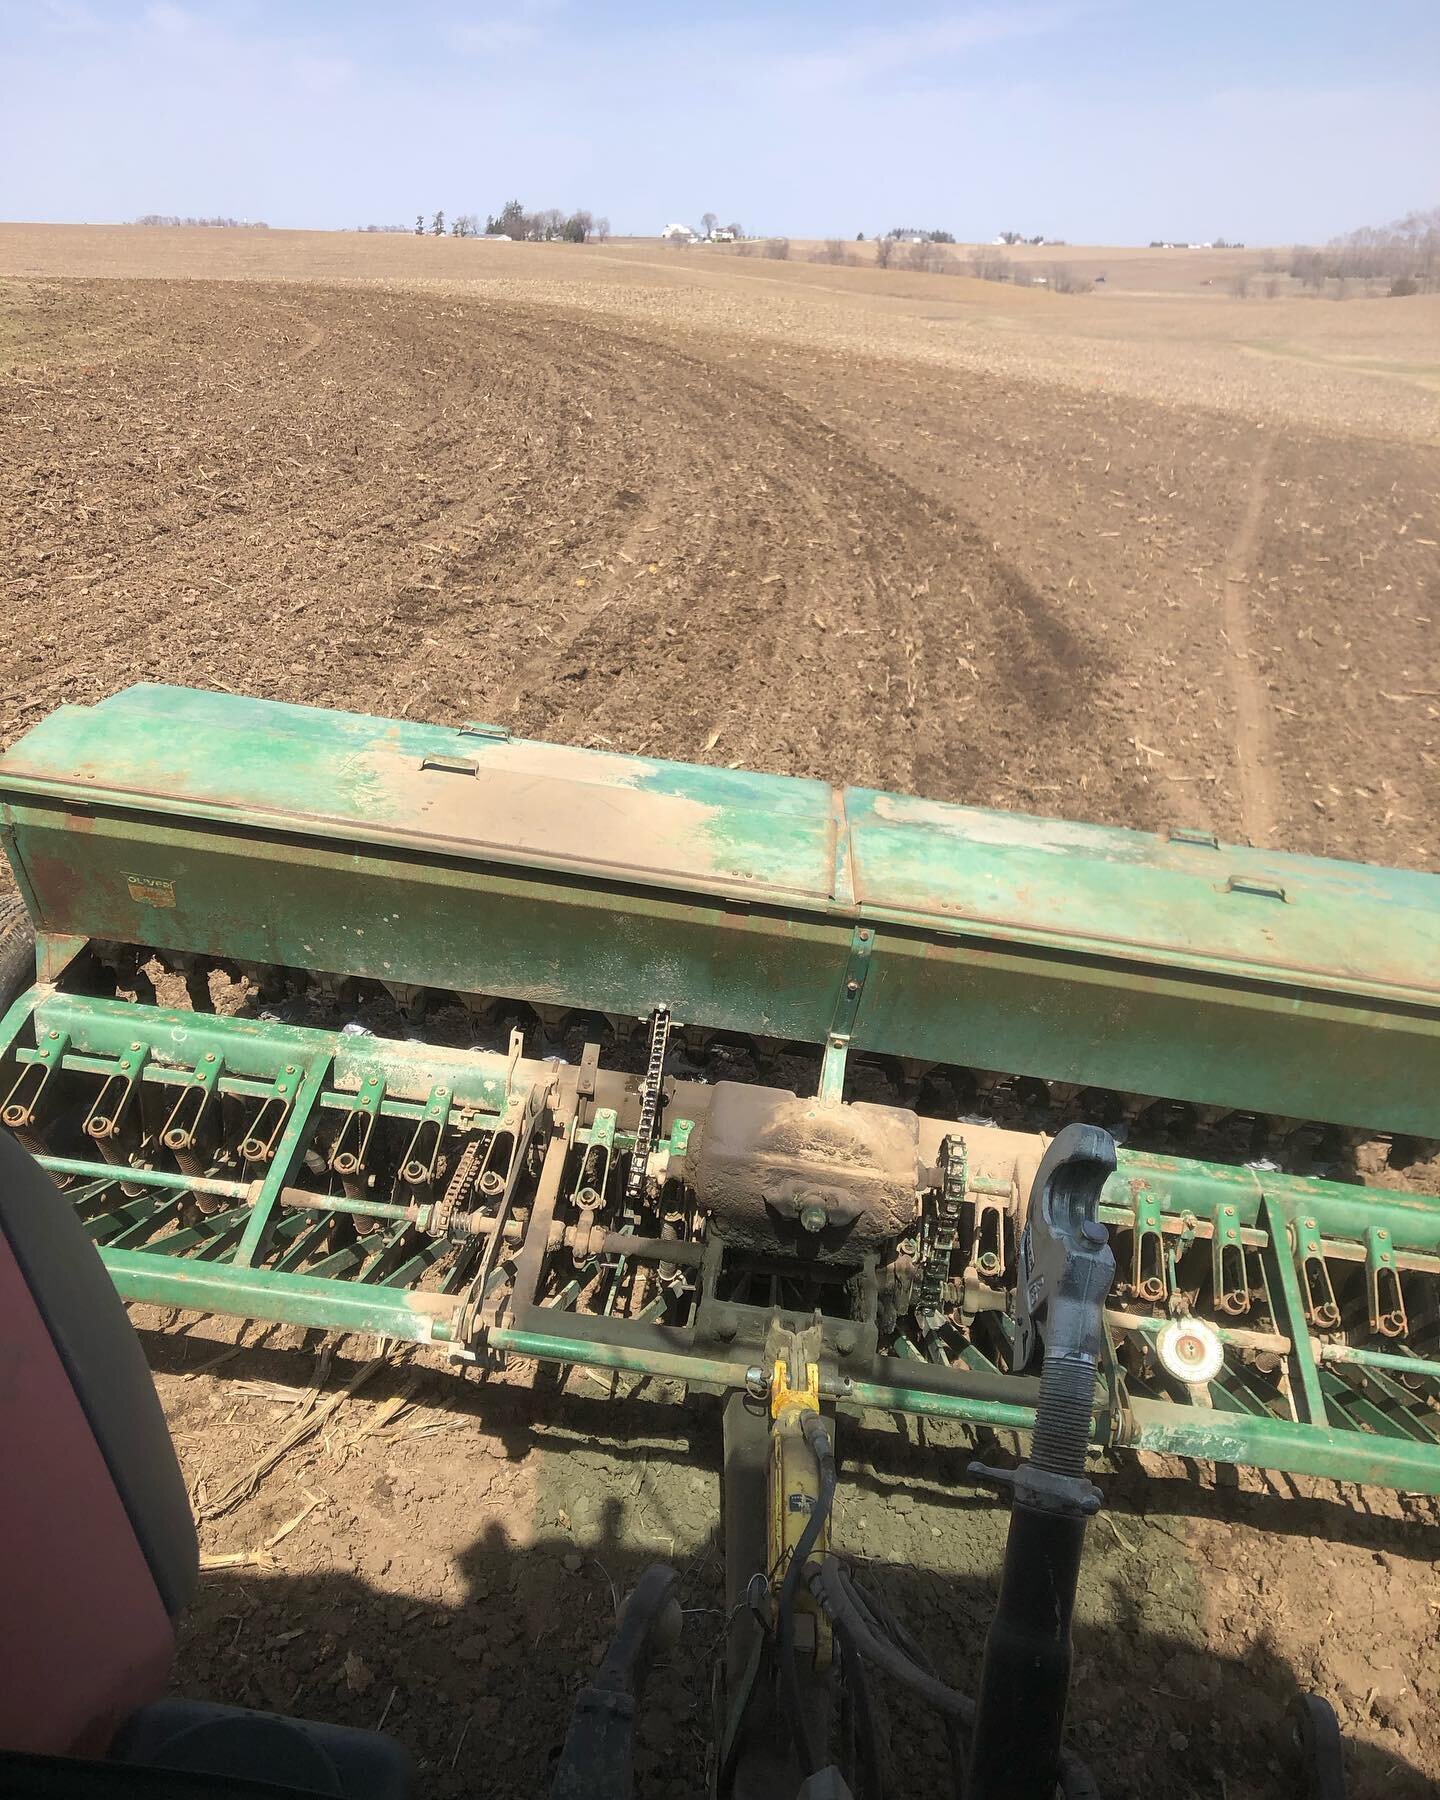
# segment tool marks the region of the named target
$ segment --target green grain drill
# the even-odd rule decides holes
[[[1048,1140],[1071,1120],[1104,1124],[1123,1144],[1099,1202],[1117,1264],[1094,1391],[1093,1442],[1440,1493],[1440,1201],[1413,1188],[1440,1132],[1440,890],[1435,876],[1234,847],[1189,829],[1157,837],[775,777],[517,741],[484,724],[448,729],[142,685],[90,707],[64,706],[0,759],[5,847],[36,934],[38,980],[13,996],[0,1028],[0,1118],[65,1188],[125,1298],[417,1342],[481,1371],[517,1356],[675,1377],[702,1389],[765,1391],[773,1332],[805,1333],[823,1401],[1027,1430],[1039,1388],[1016,1354],[1016,1278],[1027,1199]]]

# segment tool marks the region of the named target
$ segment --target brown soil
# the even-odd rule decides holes
[[[0,674],[0,729],[7,741],[54,706],[153,678],[439,720],[482,718],[562,741],[770,768],[1143,827],[1185,822],[1296,848],[1432,867],[1440,857],[1440,675],[1434,655],[1440,454],[1430,443],[1277,422],[1274,407],[1169,405],[1161,394],[1038,379],[1005,350],[1002,374],[932,354],[937,330],[883,313],[880,355],[781,308],[769,337],[754,306],[722,325],[684,312],[664,282],[619,304],[390,286],[28,278],[0,288],[0,576],[12,625]],[[393,1729],[418,1752],[430,1793],[535,1794],[618,1591],[656,1556],[686,1570],[687,1649],[658,1687],[642,1760],[642,1794],[694,1793],[709,1713],[701,1672],[719,1628],[718,1423],[712,1407],[662,1394],[619,1404],[583,1373],[566,1385],[524,1369],[481,1390],[447,1374],[384,1370],[244,1501],[203,1525],[207,1553],[253,1560],[208,1571],[183,1642],[179,1681],[192,1692]],[[1073,1723],[1107,1793],[1245,1797],[1280,1792],[1281,1706],[1297,1682],[1332,1695],[1353,1741],[1352,1793],[1404,1800],[1440,1776],[1440,1592],[1430,1563],[1436,1508],[1386,1494],[1132,1463],[1113,1475],[1086,1569]],[[864,1550],[953,1677],[971,1687],[1004,1526],[999,1508],[963,1484],[964,1447],[875,1418],[848,1434],[838,1541]],[[315,1361],[297,1333],[249,1331],[242,1353],[206,1370],[234,1326],[139,1318],[202,1512],[292,1418]],[[896,1773],[936,1791],[928,1728],[895,1703]]]

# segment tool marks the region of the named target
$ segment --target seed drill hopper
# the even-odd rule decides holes
[[[664,1377],[724,1397],[728,1618],[711,1792],[729,1799],[881,1793],[864,1667],[877,1666],[944,1714],[973,1800],[1044,1800],[1096,1791],[1062,1744],[1071,1608],[1091,1488],[1087,1452],[1125,1448],[1440,1494],[1440,1199],[1425,1191],[1440,1127],[1440,901],[1434,876],[1233,847],[1195,829],[1148,836],[783,778],[522,742],[485,724],[448,729],[143,685],[90,707],[64,706],[0,758],[5,846],[33,928],[37,981],[16,960],[26,920],[0,939],[0,1120],[66,1193],[125,1299],[413,1342],[480,1374],[516,1359]],[[828,1546],[838,1417],[866,1407],[961,1422],[984,1444],[1022,1433],[1028,1460],[973,1469],[1012,1497],[1007,1563],[975,1703],[941,1684],[916,1644]],[[643,1577],[605,1660],[581,1695],[555,1778],[555,1800],[627,1796],[635,1691],[674,1601],[673,1571]],[[1310,1699],[1300,1711],[1315,1781],[1339,1779],[1334,1715]],[[836,1692],[857,1753],[830,1760]]]
[[[439,727],[140,685],[94,706],[63,706],[0,759],[5,847],[37,935],[39,977],[3,1017],[0,1118],[67,1190],[125,1298],[415,1341],[478,1369],[521,1357],[670,1376],[721,1393],[752,1387],[774,1327],[818,1330],[814,1359],[826,1401],[1027,1431],[1038,1391],[1017,1343],[1016,1289],[1028,1197],[1048,1139],[1074,1119],[1107,1125],[1125,1144],[1098,1203],[1117,1260],[1093,1402],[1093,1442],[1440,1493],[1440,1201],[1354,1173],[1415,1165],[1440,1136],[1440,895],[1435,876],[1234,847],[1194,829],[1149,836],[786,778],[522,742],[493,726]]]

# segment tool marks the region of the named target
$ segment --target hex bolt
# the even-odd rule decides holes
[[[852,997],[858,994],[860,986],[859,981],[852,977],[847,980],[846,985],[846,992],[848,996]]]

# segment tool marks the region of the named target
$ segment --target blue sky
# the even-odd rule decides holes
[[[233,214],[309,228],[411,220],[418,209],[487,212],[514,194],[530,206],[588,206],[623,231],[650,233],[709,209],[752,230],[818,236],[930,223],[971,239],[1009,228],[1098,243],[1225,235],[1254,242],[1311,241],[1440,201],[1440,4],[1435,0],[1030,0],[974,5],[918,0],[665,5],[655,0],[537,0],[277,3],[273,0],[0,0],[0,218],[117,221],[145,212]]]

